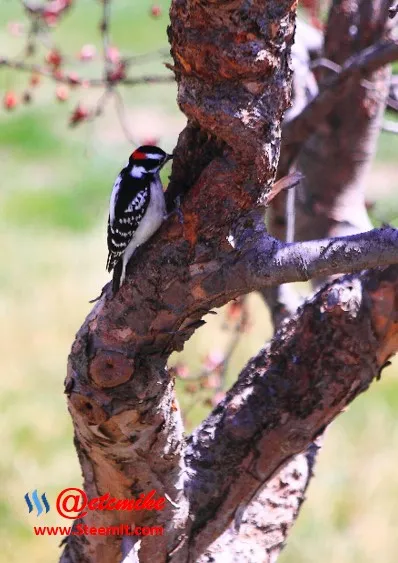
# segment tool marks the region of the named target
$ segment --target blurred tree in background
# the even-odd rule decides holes
[[[80,485],[80,473],[72,446],[72,431],[64,403],[61,378],[71,339],[87,309],[87,303],[105,283],[105,230],[107,205],[112,181],[134,145],[153,142],[171,151],[186,120],[177,110],[174,75],[191,74],[183,59],[171,60],[167,44],[168,2],[75,2],[54,0],[41,6],[10,2],[1,7],[4,25],[0,39],[1,84],[4,108],[0,132],[3,178],[1,194],[2,248],[6,258],[2,270],[2,304],[7,320],[2,332],[4,375],[1,392],[4,452],[0,468],[4,491],[0,507],[5,561],[56,561],[59,538],[33,537],[32,526],[35,515],[28,515],[22,496],[37,487],[52,500],[63,487]],[[389,46],[383,44],[395,19],[387,17],[387,3],[335,1],[328,16],[326,3],[305,2],[293,52],[293,105],[286,113],[278,175],[283,176],[297,166],[305,176],[299,187],[275,198],[267,216],[269,231],[281,240],[301,240],[353,234],[371,228],[366,209],[370,210],[375,226],[385,221],[395,225],[397,199],[391,195],[396,182],[396,149],[394,114],[384,115],[384,107],[396,108],[394,80],[381,65]],[[397,484],[394,453],[397,436],[394,413],[398,396],[395,377],[384,378],[329,430],[311,493],[280,561],[376,561],[393,561],[396,548],[394,494]],[[247,360],[261,348],[273,331],[263,299],[270,307],[275,327],[296,309],[302,300],[286,286],[235,299],[216,315],[206,315],[207,327],[198,331],[172,363],[186,426],[190,430],[219,402]],[[285,503],[275,502],[281,492],[275,479],[270,497],[243,522],[243,534],[254,541],[259,551],[230,553],[239,560],[260,561],[277,556],[306,484],[305,468],[298,466],[301,478]],[[202,170],[225,151],[225,145],[203,138],[188,128],[180,141],[180,160],[175,165],[170,192],[190,188]],[[382,303],[390,303],[382,291],[393,291],[395,273],[390,278],[374,280],[364,277],[360,283]],[[246,86],[250,96],[259,96],[253,76]],[[53,511],[46,516],[46,524],[64,524]],[[349,59],[372,45],[376,52]],[[190,224],[190,203],[184,213],[185,226]],[[286,233],[287,210],[295,216]],[[208,55],[209,73],[214,72],[214,60]],[[317,444],[307,450],[312,463]],[[304,296],[311,289],[306,285],[300,288]],[[277,21],[281,14],[266,13]],[[389,339],[388,355],[395,350]],[[368,169],[377,149],[376,163]],[[287,468],[284,483],[292,477]],[[205,72],[198,62],[197,75]],[[378,136],[383,127],[390,132]]]

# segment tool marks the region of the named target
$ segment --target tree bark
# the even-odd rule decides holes
[[[202,324],[205,313],[244,293],[273,284],[398,262],[398,233],[393,229],[382,229],[356,237],[286,245],[267,235],[255,207],[264,203],[275,178],[280,148],[281,120],[288,105],[291,80],[289,54],[293,38],[296,1],[263,2],[174,0],[171,9],[170,41],[178,87],[178,101],[189,122],[178,140],[168,195],[169,208],[177,195],[182,196],[183,224],[175,216],[134,256],[127,269],[127,281],[116,295],[107,290],[79,330],[70,355],[65,388],[75,431],[75,443],[83,473],[85,490],[89,499],[109,492],[115,498],[130,498],[153,489],[168,499],[164,511],[129,512],[129,525],[164,525],[163,537],[142,538],[139,550],[112,536],[68,536],[61,561],[65,563],[118,562],[129,552],[140,561],[169,562],[196,561],[237,516],[258,491],[294,455],[302,451],[337,413],[378,375],[387,355],[396,349],[396,325],[388,318],[388,338],[380,331],[385,311],[377,312],[376,296],[394,301],[396,293],[396,269],[377,272],[367,280],[352,277],[326,288],[277,334],[270,346],[250,362],[224,400],[186,442],[173,381],[166,362]],[[126,512],[89,512],[81,521],[90,526],[106,526],[126,523]]]
[[[188,521],[188,502],[184,488],[183,430],[173,383],[166,368],[167,359],[172,351],[181,349],[207,311],[228,301],[230,295],[205,292],[198,282],[201,272],[213,264],[215,268],[233,254],[234,249],[227,241],[231,225],[263,198],[275,176],[279,154],[280,122],[289,101],[290,82],[289,53],[294,31],[295,1],[270,2],[265,10],[262,2],[227,2],[220,5],[213,2],[173,1],[171,9],[170,39],[179,89],[178,102],[188,117],[188,125],[178,141],[170,191],[172,199],[176,185],[179,195],[190,188],[182,208],[185,220],[182,226],[175,217],[145,247],[145,263],[138,251],[128,267],[128,281],[112,299],[104,295],[80,329],[70,355],[66,385],[69,408],[74,422],[76,447],[84,476],[84,487],[89,499],[107,491],[117,498],[128,498],[153,488],[173,500],[156,519],[156,524],[165,526],[167,534],[156,542],[142,541],[141,559],[163,561],[179,542]],[[83,538],[69,536],[63,561],[119,561],[121,552],[121,541],[108,536]],[[121,513],[89,512],[84,521],[88,526],[117,524],[125,516]],[[134,513],[131,522],[136,525],[150,524],[155,515]]]
[[[309,55],[303,57],[308,34],[296,37],[302,43],[299,60],[295,59],[295,66],[300,65],[300,72],[296,74],[296,89],[299,93],[298,101],[301,111],[295,111],[296,99],[283,129],[282,150],[278,171],[279,177],[288,174],[291,166],[298,156],[297,168],[305,178],[295,199],[295,216],[298,220],[296,237],[306,240],[312,237],[340,235],[366,230],[370,225],[364,201],[364,180],[375,153],[389,82],[389,69],[380,67],[397,58],[398,44],[389,38],[388,2],[342,2],[338,0],[332,4],[329,16],[324,50],[317,55],[330,66],[341,65],[341,69],[329,78],[322,73],[319,93],[307,90],[311,74]],[[266,289],[262,292],[269,306],[274,322],[278,324],[294,313],[298,305],[298,297],[290,286],[283,285]],[[272,204],[273,208],[270,221],[271,233],[284,238],[286,201],[286,195],[282,193]],[[296,490],[291,503],[295,508],[284,528],[284,538],[298,515],[311,474]],[[305,459],[298,455],[301,465],[305,467]],[[293,459],[284,471],[289,471],[289,465],[296,466]],[[303,105],[307,93],[307,106]],[[311,469],[315,462],[311,456]],[[284,494],[282,489],[279,496],[283,499]],[[309,68],[303,68],[305,60]],[[322,198],[320,209],[316,207]],[[344,210],[341,216],[342,201]]]
[[[297,194],[295,240],[305,240],[327,236],[339,236],[367,230],[371,227],[365,207],[364,194],[364,182],[375,151],[389,88],[390,69],[386,64],[398,58],[398,44],[390,38],[391,22],[388,16],[389,1],[347,0],[337,0],[332,3],[325,40],[323,58],[342,68],[341,72],[328,78],[325,70],[321,75],[320,94],[291,122],[285,125],[280,174],[286,174],[294,158],[298,156],[297,168],[305,175]],[[278,198],[273,207],[271,232],[279,238],[284,238],[284,198]]]

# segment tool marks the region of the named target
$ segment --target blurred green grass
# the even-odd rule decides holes
[[[105,228],[108,202],[112,181],[132,148],[124,137],[112,106],[95,122],[72,130],[67,128],[68,114],[83,94],[74,90],[67,105],[54,102],[54,84],[47,82],[33,92],[33,104],[9,114],[0,109],[0,155],[1,167],[0,210],[0,242],[3,260],[0,270],[1,356],[0,410],[2,453],[0,460],[0,561],[15,563],[22,561],[45,563],[58,560],[60,538],[33,536],[33,524],[64,525],[53,509],[57,493],[65,487],[81,485],[81,475],[73,445],[73,431],[63,391],[67,356],[75,334],[91,307],[87,301],[96,296],[108,278],[105,271],[106,251]],[[398,432],[395,418],[398,404],[397,365],[393,364],[376,384],[330,427],[306,504],[281,559],[282,563],[318,562],[320,558],[324,563],[395,562],[398,546],[396,501],[398,492],[397,461]],[[170,151],[185,121],[176,108],[174,85],[162,85],[125,89],[127,122],[137,140],[151,135]],[[119,0],[113,4],[112,35],[118,46],[132,55],[166,47],[167,1],[160,2],[164,15],[156,20],[148,15],[152,2]],[[378,158],[368,182],[370,198],[380,197],[373,211],[375,221],[396,221],[398,209],[396,163],[398,139],[384,133],[380,140]],[[99,2],[79,2],[54,35],[55,42],[69,50],[72,68],[84,73],[86,68],[71,57],[86,43],[94,43],[100,48],[98,38]],[[271,335],[268,312],[257,295],[250,298],[251,330],[245,334],[232,359],[228,374],[229,383]],[[205,354],[222,350],[230,339],[223,310],[218,316],[211,316],[185,348],[182,357],[193,372],[199,369]],[[0,54],[20,53],[21,40],[6,33],[6,21],[22,19],[20,3],[6,2],[1,4]],[[23,496],[36,488],[46,493],[53,510],[40,518],[28,514]],[[208,412],[208,407],[177,385],[183,407],[196,403],[187,416],[190,429]],[[19,92],[26,87],[29,76],[5,71],[0,73],[0,92],[13,88]],[[160,60],[137,68],[134,73],[165,72]],[[85,92],[84,103],[95,104],[100,92]],[[101,71],[94,65],[93,73]]]

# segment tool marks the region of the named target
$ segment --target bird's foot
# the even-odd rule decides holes
[[[173,210],[169,213],[164,215],[164,220],[166,220],[175,215],[177,215],[179,220],[180,224],[184,224],[184,217],[181,208],[181,199],[179,195],[175,200],[176,206],[174,210]]]

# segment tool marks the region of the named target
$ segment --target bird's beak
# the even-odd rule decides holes
[[[165,163],[174,158],[172,157],[175,155],[171,154],[167,154],[165,161]]]

